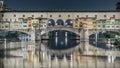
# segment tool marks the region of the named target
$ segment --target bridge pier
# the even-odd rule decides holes
[[[80,40],[81,44],[80,47],[82,50],[83,51],[89,51],[89,30],[87,29],[83,29],[82,31],[81,29],[80,36]]]
[[[31,40],[34,41],[35,41],[35,35],[36,37],[35,32],[35,30],[31,30],[28,34],[32,35],[31,36]]]

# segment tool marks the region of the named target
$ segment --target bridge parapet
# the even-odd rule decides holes
[[[78,28],[66,27],[48,27],[44,33],[41,34],[47,33],[51,31],[58,30],[64,30],[69,31],[74,33],[79,34]]]

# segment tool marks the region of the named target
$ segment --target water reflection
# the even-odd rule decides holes
[[[80,39],[79,41],[80,36],[76,35],[75,33],[63,30],[55,30],[57,31],[53,31],[49,32],[49,39],[45,40],[42,40],[43,45],[44,44],[47,44],[47,47],[51,49],[58,50],[62,50],[71,48],[77,46],[79,43],[80,45]],[[46,40],[47,42],[48,43],[45,42]],[[44,38],[43,37],[43,39],[44,39]]]
[[[47,54],[50,53],[46,51],[45,50],[43,56],[42,54],[38,55],[38,50],[36,50],[36,55],[33,51],[32,53],[29,51],[25,53],[30,56],[26,56],[26,57],[30,59],[24,59],[26,58],[22,56],[24,55],[25,56],[24,54],[21,47],[26,46],[24,45],[29,45],[26,43],[30,43],[24,39],[22,39],[24,40],[20,42],[14,41],[16,42],[6,41],[6,45],[7,49],[5,50],[7,51],[6,60],[5,58],[4,51],[5,53],[4,48],[4,40],[0,45],[0,68],[40,68],[38,67],[47,68],[59,68],[59,65],[61,68],[95,68],[95,66],[100,67],[98,68],[120,68],[119,62],[120,64],[120,58],[118,57],[116,57],[115,61],[114,59],[114,64],[113,63],[108,63],[109,61],[108,56],[92,56],[82,55],[79,50],[76,50],[76,52],[70,53],[64,53],[64,54],[59,52],[59,54]],[[42,42],[46,44],[49,48],[54,49],[62,50],[74,47],[78,45],[80,43],[77,35],[73,33],[66,31],[53,31],[49,33],[49,39],[45,40],[42,40]],[[39,57],[41,58],[39,63]],[[39,45],[37,42],[36,45]],[[38,48],[37,46],[34,48]],[[114,65],[115,65],[115,67],[113,66]],[[25,44],[24,42],[25,40]],[[41,51],[40,53],[42,53]],[[48,42],[45,42],[46,41]],[[22,45],[24,46],[21,46]],[[88,64],[88,67],[87,66]]]

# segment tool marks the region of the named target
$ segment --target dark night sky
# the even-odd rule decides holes
[[[116,6],[116,3],[119,2],[120,2],[120,0],[4,0],[4,3],[10,7],[10,8],[20,10],[115,10]]]

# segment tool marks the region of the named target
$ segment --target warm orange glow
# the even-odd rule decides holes
[[[28,62],[31,63],[32,61],[32,52],[30,51],[28,51]]]
[[[87,24],[85,22],[83,25],[83,28],[87,28]]]

